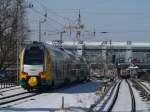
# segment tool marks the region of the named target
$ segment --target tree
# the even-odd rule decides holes
[[[16,56],[17,40],[20,43],[22,43],[27,36],[27,27],[25,23],[25,1],[23,0],[0,0],[0,72],[1,70],[5,70],[9,67],[14,64],[16,64]]]

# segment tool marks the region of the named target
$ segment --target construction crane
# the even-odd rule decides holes
[[[64,29],[68,30],[68,29],[72,30],[70,29],[75,29],[76,31],[76,38],[79,44],[81,41],[80,39],[81,31],[84,27],[81,23],[81,17],[80,10],[79,8],[78,20],[77,18],[77,23],[78,24],[74,25],[65,26]]]

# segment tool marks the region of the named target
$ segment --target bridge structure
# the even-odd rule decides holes
[[[121,42],[103,41],[101,42],[82,42],[80,46],[83,46],[81,47],[77,47],[78,43],[74,42],[63,42],[62,45],[65,49],[69,50],[74,53],[76,53],[76,51],[80,49],[77,48],[80,48],[82,56],[83,56],[87,59],[89,63],[104,63],[117,65],[117,67],[124,68],[126,68],[130,66],[130,64],[133,64],[137,66],[141,69],[150,69],[150,43],[130,42],[132,41],[122,42]],[[51,44],[53,43],[49,42],[47,43]],[[105,55],[106,59],[104,57]]]

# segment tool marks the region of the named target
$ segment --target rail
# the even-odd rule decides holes
[[[147,98],[147,100],[150,100],[150,92],[149,88],[145,85],[139,80],[132,80],[132,82],[137,86],[135,87],[141,91],[141,95],[145,98]]]
[[[112,86],[112,89],[110,94],[112,94],[117,84],[118,83],[112,82],[112,85],[111,83],[107,89],[106,89],[105,93],[103,93],[101,97],[100,96],[100,100],[99,98],[95,103],[91,105],[88,111],[89,112],[94,112],[94,108],[101,102],[108,93]],[[102,110],[102,108],[98,109],[101,110]],[[104,103],[103,106],[105,103],[104,101]],[[106,102],[107,102],[107,101],[106,100]]]
[[[132,108],[131,112],[136,112],[136,104],[135,99],[132,88],[127,79],[126,81],[128,85],[131,97],[132,103]]]
[[[121,80],[117,86],[117,89],[114,97],[112,102],[108,108],[107,112],[111,112],[115,104],[118,97],[120,86],[120,85],[122,81]]]
[[[150,89],[140,81],[138,81],[139,83],[145,90],[148,94],[150,93]]]
[[[6,107],[3,105],[8,104],[9,104],[9,103],[17,101],[22,100],[26,98],[29,98],[40,94],[42,93],[34,93],[22,92],[24,93],[20,93],[18,94],[12,95],[5,97],[0,98],[0,107],[4,107],[2,106]]]

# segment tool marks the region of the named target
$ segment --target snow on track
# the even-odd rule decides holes
[[[123,80],[120,86],[120,90],[119,91],[118,97],[114,106],[112,110],[112,111],[116,112],[117,111],[123,111],[123,112],[127,111],[131,111],[131,107],[132,109],[131,105],[132,101],[131,102],[131,97],[128,85],[125,80]]]
[[[133,92],[135,98],[136,104],[136,111],[139,112],[149,112],[148,108],[148,104],[142,100],[142,97],[140,97],[140,92],[136,90],[133,86],[131,82],[130,82]]]
[[[0,89],[0,92],[12,90],[17,89],[22,87],[20,86],[11,86],[13,87],[5,88]]]
[[[26,92],[28,92],[19,86],[15,86],[17,87],[8,88],[1,90],[0,91],[0,95],[1,93],[0,98],[12,95],[21,93]]]
[[[107,111],[112,102],[112,100],[113,100],[117,90],[118,84],[119,86],[119,80],[116,84],[116,85],[117,86],[113,85],[107,94],[104,98],[104,100],[98,105],[97,106],[96,110],[99,112],[103,111]],[[114,87],[114,91],[113,89]]]
[[[141,86],[149,93],[150,93],[150,84],[147,82],[142,82],[141,80],[141,83],[145,86]]]
[[[90,106],[95,103],[95,102],[99,97],[99,96],[95,94],[95,93],[100,85],[102,83],[99,81],[94,81],[78,85],[73,87],[62,90],[58,90],[57,92],[47,93],[42,94],[31,98],[27,99],[24,101],[17,103],[12,104],[10,110],[22,111],[26,112],[33,111],[49,112],[50,111],[59,111],[62,105],[62,97],[64,97],[64,107],[70,110],[69,112],[78,112],[76,111],[82,112],[83,110],[83,112],[87,111]],[[8,108],[5,110],[7,110]]]

